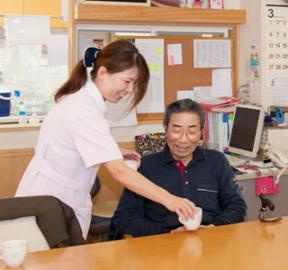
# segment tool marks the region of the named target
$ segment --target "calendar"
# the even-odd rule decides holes
[[[266,58],[264,62],[266,66],[266,76],[267,86],[269,87],[273,86],[273,79],[281,77],[283,78],[288,77],[288,4],[265,4],[265,32],[266,45],[264,57]]]

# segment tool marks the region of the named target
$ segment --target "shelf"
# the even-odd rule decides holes
[[[209,26],[234,25],[246,23],[246,10],[223,10],[195,9],[168,7],[122,6],[103,5],[91,4],[80,4],[75,6],[75,23],[85,23],[89,22],[106,23],[145,24],[152,24],[150,23],[165,25],[205,25]]]

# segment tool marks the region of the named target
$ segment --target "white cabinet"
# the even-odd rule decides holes
[[[51,16],[51,27],[63,28],[67,28],[68,24],[63,22],[61,15],[61,0],[40,0],[42,1],[36,0],[0,0],[0,14],[19,14],[42,15],[47,15]],[[0,26],[4,25],[3,24],[3,18],[0,17]]]

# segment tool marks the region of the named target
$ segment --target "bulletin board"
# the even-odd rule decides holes
[[[204,38],[192,36],[165,36],[149,37],[136,37],[139,38],[158,38],[164,39],[164,99],[165,107],[170,103],[176,100],[177,95],[177,91],[182,90],[192,90],[193,87],[198,86],[208,86],[212,84],[212,68],[194,68],[193,65],[194,58],[193,51],[193,43],[194,39],[204,39]],[[167,48],[167,44],[179,44],[179,42],[182,46],[182,57],[183,63],[180,65],[168,65]],[[163,116],[163,113],[142,113],[137,115],[138,121],[162,120]],[[232,85],[233,93],[235,93],[235,88],[234,84],[235,80],[233,78],[235,75],[233,69],[233,48],[232,39],[214,36],[214,37],[208,39],[227,39],[231,41],[231,52]]]

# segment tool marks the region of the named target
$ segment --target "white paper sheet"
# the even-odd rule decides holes
[[[182,55],[182,44],[178,43],[180,44],[169,44],[167,45],[167,49],[168,65],[179,65],[183,64]]]
[[[6,83],[34,82],[38,79],[40,70],[41,58],[41,52],[42,50],[41,45],[10,44],[6,44],[4,49],[3,66],[3,78]]]
[[[214,69],[212,72],[212,95],[213,97],[232,96],[232,88],[231,73],[231,69]]]
[[[195,97],[193,92],[195,91],[191,90],[180,90],[178,91],[177,92],[177,100],[179,100],[189,98],[193,100],[195,100]]]
[[[177,100],[182,99],[189,98],[197,102],[205,102],[208,100],[210,101],[212,97],[212,87],[210,86],[202,86],[200,87],[194,87],[193,90],[183,90],[177,91]]]
[[[288,106],[288,78],[286,77],[280,77],[278,78],[274,78],[273,81],[274,87],[273,85],[274,95],[274,105],[279,106]]]
[[[24,44],[28,45],[41,44],[47,44],[47,41],[50,30],[50,16],[30,16],[24,15],[26,16],[5,16],[5,21],[6,37],[9,43],[14,44]]]
[[[150,79],[148,87],[146,94],[143,99],[137,107],[137,113],[151,113],[164,112],[164,39],[136,39],[135,43],[137,47],[146,60],[148,64],[150,72]]]
[[[49,34],[47,48],[48,46],[48,65],[51,66],[57,66],[68,65],[68,51],[69,53],[68,44],[68,35],[50,35]]]
[[[196,97],[197,100],[202,101],[206,99],[211,99],[212,97],[212,86],[198,86],[193,88],[193,92],[195,93]]]
[[[193,45],[194,49],[194,68],[204,68],[227,67],[231,67],[231,40],[195,40]]]
[[[137,120],[136,111],[134,108],[131,112],[127,111],[128,106],[129,108],[131,97],[128,95],[120,100],[117,104],[115,104],[107,102],[108,108],[108,110],[106,116],[109,123],[110,127],[116,127],[133,126],[137,125]]]

